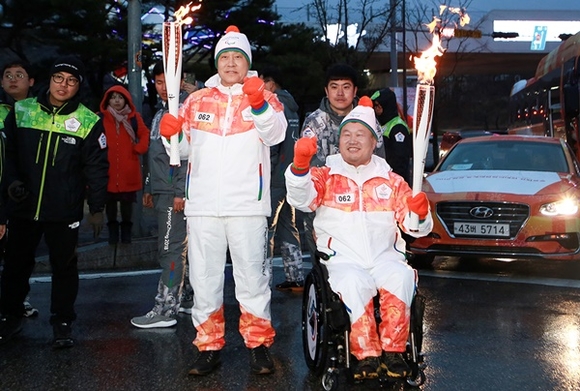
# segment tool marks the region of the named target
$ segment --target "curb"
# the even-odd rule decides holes
[[[126,244],[110,245],[106,242],[90,244],[78,247],[77,251],[78,257],[78,270],[83,271],[106,270],[110,271],[132,269],[153,269],[159,267],[157,256],[157,237],[147,237],[145,238],[133,238],[131,244]],[[50,263],[48,254],[36,257],[36,264],[34,272],[38,274],[51,273]]]

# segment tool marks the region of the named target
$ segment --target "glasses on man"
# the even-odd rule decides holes
[[[63,75],[59,74],[53,74],[52,77],[53,82],[57,84],[61,84],[66,81],[66,85],[70,87],[76,86],[79,82],[80,81],[76,78],[71,76],[72,77],[66,77],[66,79]]]
[[[23,73],[19,72],[13,74],[11,73],[5,73],[3,77],[11,81],[17,80],[21,80],[26,78],[28,76]]]

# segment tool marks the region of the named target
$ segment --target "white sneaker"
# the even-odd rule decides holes
[[[180,307],[179,309],[179,313],[182,313],[191,315],[192,311],[192,310],[191,306],[190,308]]]
[[[175,318],[164,316],[158,314],[153,311],[149,311],[146,315],[138,317],[131,319],[131,323],[136,327],[141,328],[162,328],[174,326],[178,322]]]

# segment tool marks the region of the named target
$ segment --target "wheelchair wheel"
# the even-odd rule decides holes
[[[411,374],[407,378],[407,383],[413,387],[417,387],[421,385],[427,380],[423,369],[425,366],[423,360],[422,350],[423,332],[423,319],[425,304],[425,297],[418,293],[414,297],[411,307],[411,317],[409,341],[407,345],[407,351],[405,355],[405,358],[411,370]]]
[[[313,269],[306,277],[304,288],[302,308],[302,332],[303,348],[305,360],[308,367],[317,376],[321,375],[326,368],[328,353],[328,341],[330,334],[326,308],[326,303],[324,299],[326,297],[325,286],[321,280],[321,276]]]
[[[322,376],[321,383],[325,391],[334,391],[338,389],[338,379],[339,375],[338,370],[334,369],[335,370],[329,370]]]
[[[413,387],[418,387],[424,384],[426,380],[426,376],[423,370],[419,369],[416,373],[417,374],[412,374],[412,376],[407,377],[407,384],[408,384]]]
[[[422,352],[423,330],[423,320],[425,308],[425,297],[418,292],[417,292],[413,300],[411,307],[411,321],[410,325],[411,329],[415,336],[415,344],[418,353]]]

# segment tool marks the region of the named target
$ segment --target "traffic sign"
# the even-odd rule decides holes
[[[483,33],[479,30],[472,30],[458,29],[454,29],[454,37],[457,38],[481,38]]]
[[[547,26],[535,26],[532,40],[530,49],[536,51],[545,49],[547,30]]]

